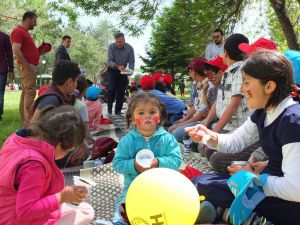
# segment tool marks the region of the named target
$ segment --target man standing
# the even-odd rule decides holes
[[[2,120],[4,101],[4,95],[7,78],[7,74],[9,75],[9,79],[12,81],[13,80],[15,75],[14,74],[13,57],[12,48],[9,35],[5,34],[7,33],[0,32],[0,123]]]
[[[128,66],[133,72],[135,62],[134,51],[131,45],[125,42],[124,34],[119,32],[119,33],[115,34],[114,39],[115,37],[115,42],[110,45],[108,51],[108,72],[109,76],[108,99],[108,113],[112,115],[112,107],[116,92],[117,92],[115,110],[115,114],[120,115],[122,109],[124,98],[125,90],[128,85],[128,79],[127,75],[120,73],[126,71],[127,64],[129,64]]]
[[[62,39],[61,44],[57,49],[55,53],[54,66],[55,67],[58,62],[62,60],[67,60],[71,61],[71,59],[69,55],[68,50],[71,44],[71,37],[67,35],[64,35]]]
[[[20,76],[22,91],[20,102],[20,111],[21,119],[25,127],[28,125],[30,117],[30,110],[36,94],[37,67],[39,63],[40,54],[46,53],[44,52],[40,53],[34,42],[34,41],[29,32],[29,30],[33,30],[37,23],[37,17],[35,13],[30,11],[24,13],[22,20],[22,25],[19,25],[14,28],[11,35],[13,51],[17,59],[18,63],[18,68]]]
[[[209,44],[206,49],[205,54],[205,58],[208,59],[212,59],[214,56],[225,53],[224,52],[224,47],[223,38],[224,34],[222,30],[220,29],[215,29],[213,33],[213,40],[214,42]]]

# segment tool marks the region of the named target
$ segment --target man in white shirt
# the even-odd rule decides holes
[[[224,38],[224,34],[222,30],[218,28],[219,29],[215,29],[213,33],[213,42],[208,45],[205,52],[205,57],[206,59],[210,59],[217,55],[225,53],[224,52],[224,44],[223,40]]]

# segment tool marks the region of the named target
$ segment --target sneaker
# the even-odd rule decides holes
[[[211,202],[207,201],[202,201],[200,205],[200,210],[197,221],[197,224],[209,224],[214,222],[216,218],[217,213],[215,208]]]

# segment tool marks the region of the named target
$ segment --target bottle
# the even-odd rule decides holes
[[[84,170],[86,168],[90,168],[99,166],[99,167],[103,165],[104,163],[104,159],[98,159],[94,160],[87,160],[83,162],[83,166]]]

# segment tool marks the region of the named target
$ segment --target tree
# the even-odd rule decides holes
[[[150,49],[146,52],[148,57],[142,59],[146,65],[142,69],[148,72],[153,72],[159,70],[163,72],[170,72],[174,76],[176,73],[186,71],[186,66],[192,55],[186,43],[182,41],[180,32],[180,28],[177,24],[179,18],[169,9],[165,9],[161,16],[157,19],[157,23],[153,25],[152,39],[150,42]]]
[[[55,6],[57,10],[61,10],[65,12],[69,12],[70,10],[65,8],[66,5],[70,6],[72,4],[84,10],[87,14],[98,15],[104,12],[111,13],[117,13],[121,21],[120,27],[121,26],[130,31],[131,31],[132,35],[139,35],[143,31],[143,27],[145,27],[149,21],[153,19],[156,12],[157,12],[159,5],[163,3],[166,0],[107,0],[103,1],[87,0],[51,0],[51,5]]]
[[[128,0],[124,1],[114,0],[99,1],[89,0],[71,0],[75,5],[81,7],[87,11],[85,12],[97,14],[101,12],[101,10],[108,12],[120,12],[121,23],[134,34],[137,35],[142,32],[142,27],[148,23],[154,16],[158,7],[164,0],[153,0],[149,1],[145,0]],[[202,0],[175,0],[174,5],[191,5],[199,7],[183,8],[192,15],[196,15],[207,14],[209,11],[208,18],[218,14],[218,19],[214,22],[220,26],[229,25],[229,31],[233,29],[235,24],[240,18],[246,7],[256,1],[254,0],[229,0],[225,1],[219,0],[220,1]],[[268,0],[276,14],[290,49],[294,49],[299,50],[300,46],[297,40],[297,32],[295,31],[295,27],[291,22],[290,16],[286,12],[286,0]],[[298,3],[298,10],[299,12],[300,0],[296,0]],[[57,0],[58,2],[62,2],[64,0]],[[133,18],[136,18],[135,23]],[[204,28],[202,32],[206,31]]]
[[[284,0],[270,0],[270,3],[276,14],[279,22],[281,26],[283,32],[288,44],[289,49],[300,50],[300,45],[299,45],[297,36],[295,28],[300,26],[297,23],[296,26],[293,26],[291,19],[287,12],[286,5],[286,1]],[[298,6],[298,10],[299,12],[299,8]]]
[[[86,27],[80,27],[76,21],[72,21],[67,24],[62,24],[62,21],[59,17],[57,12],[44,0],[30,0],[26,1],[18,0],[11,2],[7,0],[0,1],[0,14],[7,15],[11,15],[5,20],[0,20],[0,23],[2,30],[10,34],[14,26],[21,23],[21,19],[24,12],[30,10],[35,12],[38,17],[38,24],[31,33],[37,46],[38,46],[44,41],[52,44],[52,51],[42,56],[40,61],[45,60],[46,63],[44,65],[40,63],[40,73],[47,73],[51,74],[53,67],[55,50],[60,44],[62,36],[67,34],[72,37],[72,43],[70,51],[70,55],[73,61],[80,63],[81,66],[85,68],[87,74],[90,78],[94,78],[100,69],[102,63],[106,61],[107,57],[107,53],[106,49],[111,40],[112,35],[114,28],[108,21],[101,21],[94,27],[90,26]]]

